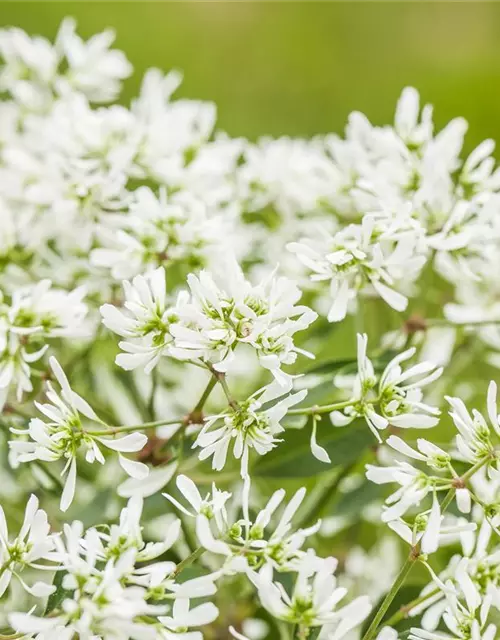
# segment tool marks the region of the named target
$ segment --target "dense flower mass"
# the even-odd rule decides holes
[[[122,82],[133,70],[124,53],[113,48],[111,30],[82,40],[72,19],[63,21],[54,43],[14,28],[0,31],[0,454],[0,637],[27,640],[370,640],[496,640],[500,610],[500,426],[496,379],[500,365],[500,170],[493,159],[494,143],[486,139],[466,156],[462,152],[467,123],[459,117],[436,132],[431,105],[421,106],[417,90],[403,89],[392,125],[374,127],[362,113],[351,114],[343,137],[332,134],[306,139],[232,139],[217,128],[214,104],[173,97],[182,79],[178,72],[147,71],[138,96],[128,105],[118,102]],[[405,584],[415,564],[424,569]]]

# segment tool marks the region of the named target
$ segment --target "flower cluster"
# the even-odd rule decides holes
[[[119,437],[102,437],[113,434],[108,430],[101,432],[86,429],[86,424],[82,424],[82,419],[106,427],[86,401],[72,390],[64,372],[55,358],[51,357],[50,361],[51,369],[61,388],[59,395],[49,382],[47,386],[47,398],[50,402],[44,404],[36,403],[37,409],[50,421],[46,422],[39,418],[31,419],[27,430],[12,427],[13,433],[22,437],[9,442],[11,454],[11,461],[13,465],[35,461],[54,462],[62,458],[66,461],[62,474],[67,474],[65,485],[61,495],[60,509],[66,511],[74,498],[77,473],[77,454],[81,448],[85,450],[85,460],[89,463],[98,462],[104,465],[105,459],[99,444],[109,449],[119,452],[119,461],[124,470],[133,477],[144,478],[148,473],[148,468],[143,463],[127,459],[121,452],[133,453],[141,450],[147,441],[145,434],[133,433]],[[22,436],[28,436],[27,441]]]
[[[167,303],[165,272],[162,267],[145,276],[136,276],[131,283],[124,281],[126,314],[107,303],[101,308],[104,324],[119,335],[135,338],[135,342],[123,342],[119,344],[126,353],[117,356],[117,364],[127,369],[145,366],[147,372],[151,371],[161,355],[168,355],[179,360],[204,365],[217,372],[226,373],[235,356],[234,351],[238,345],[248,345],[256,351],[261,366],[269,370],[282,386],[290,391],[289,376],[281,371],[281,365],[294,363],[298,353],[311,355],[295,346],[293,337],[296,332],[307,328],[316,318],[316,313],[303,305],[295,306],[302,294],[296,285],[288,279],[271,274],[255,287],[247,281],[238,265],[230,261],[221,287],[209,272],[201,271],[198,276],[190,274],[187,279],[189,290],[180,293],[172,306]]]
[[[56,338],[74,338],[85,334],[83,323],[87,309],[83,300],[85,292],[81,287],[70,292],[52,288],[50,280],[43,280],[34,285],[18,288],[10,295],[0,289],[0,409],[4,406],[11,388],[15,388],[15,395],[19,403],[24,394],[33,390],[30,365],[41,359],[48,348],[48,340]]]
[[[439,409],[423,402],[423,393],[422,388],[432,383],[442,375],[442,368],[436,366],[431,362],[422,362],[414,365],[403,371],[401,364],[415,355],[416,349],[412,348],[399,354],[391,360],[380,376],[376,375],[372,362],[367,356],[368,339],[366,334],[357,334],[357,373],[353,379],[337,380],[338,384],[349,388],[352,394],[342,411],[333,411],[330,416],[334,426],[345,426],[358,417],[363,417],[379,442],[382,442],[378,431],[386,429],[390,425],[400,428],[432,428],[438,423]]]
[[[148,70],[137,97],[128,105],[117,102],[122,82],[133,70],[123,53],[114,49],[110,30],[82,41],[72,20],[64,20],[54,44],[16,29],[0,30],[0,456],[0,636],[32,640],[197,640],[232,637],[241,640],[496,640],[500,607],[500,421],[495,380],[486,385],[500,363],[500,171],[493,160],[494,142],[485,140],[465,159],[461,154],[467,124],[460,117],[435,133],[430,105],[422,108],[415,88],[402,91],[392,126],[374,126],[359,112],[350,115],[344,137],[328,134],[311,140],[233,139],[217,130],[214,104],[174,98],[181,74]],[[411,587],[418,596],[394,606],[414,565],[424,567]],[[480,391],[485,411],[471,409]]]

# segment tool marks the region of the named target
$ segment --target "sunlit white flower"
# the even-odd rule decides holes
[[[103,246],[93,250],[90,257],[93,264],[110,269],[114,278],[129,278],[138,274],[147,272],[161,265],[168,267],[179,264],[191,269],[205,266],[216,253],[229,246],[231,232],[229,216],[207,211],[206,205],[188,192],[179,192],[167,199],[165,188],[161,188],[158,197],[147,187],[141,187],[133,193],[133,198],[126,216],[122,213],[106,216],[99,231],[99,237]]]
[[[423,402],[422,388],[434,382],[442,373],[443,369],[430,362],[421,362],[404,371],[400,364],[413,356],[416,350],[412,348],[394,357],[380,376],[376,375],[373,365],[366,353],[368,341],[366,334],[357,334],[358,350],[357,354],[358,372],[353,382],[351,400],[343,411],[333,411],[330,417],[335,426],[345,426],[357,417],[364,417],[371,430],[380,442],[379,430],[384,430],[389,424],[403,428],[429,428],[435,426],[438,421],[439,410]]]
[[[288,376],[281,371],[281,366],[295,362],[298,353],[308,354],[294,345],[293,338],[295,332],[306,329],[316,318],[316,314],[306,306],[295,306],[301,296],[300,290],[289,280],[283,277],[277,278],[274,271],[259,284],[254,286],[246,280],[238,264],[233,260],[228,260],[220,286],[209,272],[202,271],[198,276],[190,273],[188,280],[191,296],[190,301],[176,306],[180,322],[171,326],[171,332],[174,337],[174,345],[171,352],[174,357],[184,360],[196,360],[211,364],[217,371],[225,372],[234,357],[234,350],[238,344],[247,344],[255,349],[261,365],[270,371],[283,386],[288,385]]]
[[[164,267],[160,267],[146,276],[138,275],[131,282],[123,281],[125,297],[125,312],[110,304],[106,304],[101,307],[101,313],[104,325],[112,331],[128,339],[119,343],[124,353],[120,353],[116,358],[116,363],[125,369],[134,369],[142,366],[148,374],[156,366],[161,356],[165,354],[172,339],[170,332],[170,325],[178,319],[175,310],[168,304],[166,291],[165,272]]]
[[[20,575],[28,567],[44,570],[51,572],[58,566],[52,562],[57,559],[55,555],[54,534],[50,534],[50,528],[45,511],[39,508],[39,501],[33,494],[27,503],[23,523],[17,537],[13,539],[9,537],[4,509],[0,505],[0,597],[4,594],[13,577],[17,578],[27,592],[37,597],[44,597],[52,593],[56,589],[51,585],[50,573],[46,581],[38,581],[29,587]]]
[[[243,403],[239,403],[237,407],[228,409],[225,413],[207,418],[193,445],[200,448],[199,457],[202,461],[212,456],[212,469],[221,470],[225,465],[229,447],[234,440],[233,454],[236,459],[241,459],[241,472],[243,477],[248,474],[248,463],[249,453],[252,448],[260,455],[264,455],[276,447],[280,440],[277,436],[285,430],[280,423],[290,408],[304,399],[307,393],[303,390],[283,398],[269,408],[263,410],[261,399],[269,388],[260,390]]]
[[[252,575],[261,603],[274,617],[288,622],[311,627],[333,624],[336,628],[329,638],[339,640],[349,631],[361,623],[371,610],[371,605],[366,597],[361,597],[338,609],[337,605],[346,596],[346,589],[337,586],[337,581],[334,572],[338,562],[333,558],[322,559],[319,565],[317,557],[305,556],[299,568],[293,591],[290,595],[273,581],[273,570],[269,564],[257,574]]]
[[[211,493],[203,498],[193,481],[183,475],[178,475],[176,482],[177,487],[192,509],[191,511],[169,494],[163,494],[179,511],[196,519],[196,532],[201,545],[215,553],[229,554],[228,546],[223,541],[214,538],[211,528],[211,522],[215,523],[216,532],[219,536],[225,534],[228,524],[225,504],[232,495],[228,492],[220,491],[213,484]]]
[[[350,225],[341,230],[326,243],[324,238],[318,242],[319,246],[311,242],[291,243],[288,247],[312,273],[311,277],[312,281],[329,281],[332,304],[328,313],[328,321],[337,322],[345,318],[351,301],[355,300],[359,292],[370,288],[395,310],[404,312],[408,302],[407,297],[397,290],[398,283],[405,278],[409,280],[416,277],[425,263],[425,257],[419,247],[419,234],[409,230],[395,232],[392,228],[380,229],[374,216],[366,215],[360,225]]]
[[[99,418],[87,402],[72,390],[64,372],[55,358],[51,356],[50,361],[51,369],[61,389],[60,396],[48,382],[47,398],[50,402],[45,404],[35,403],[38,409],[50,422],[45,422],[37,417],[32,419],[27,430],[12,428],[13,433],[19,436],[29,435],[30,440],[17,439],[9,442],[10,449],[15,463],[24,463],[36,460],[51,462],[64,458],[66,462],[62,474],[67,476],[60,504],[61,510],[66,511],[73,500],[75,491],[77,474],[77,453],[81,447],[86,450],[85,458],[88,463],[98,462],[104,465],[105,459],[98,445],[100,444],[119,453],[120,464],[129,475],[144,478],[148,472],[146,465],[126,458],[122,453],[131,453],[141,450],[147,441],[147,436],[135,432],[115,438],[103,435],[94,435],[82,425],[82,416],[89,421],[105,427],[104,435],[108,428]]]
[[[166,628],[160,631],[160,637],[166,640],[202,640],[203,637],[201,632],[189,632],[188,627],[197,627],[209,624],[217,619],[219,612],[216,606],[212,603],[205,603],[194,607],[190,609],[190,604],[189,599],[177,599],[174,603],[171,616],[160,616],[159,620]]]

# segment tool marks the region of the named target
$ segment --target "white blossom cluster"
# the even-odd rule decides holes
[[[172,97],[181,80],[179,72],[147,71],[138,96],[128,107],[118,103],[122,82],[133,70],[123,53],[114,49],[111,30],[82,41],[72,20],[63,21],[54,43],[13,28],[0,31],[0,456],[0,638],[44,640],[318,640],[496,640],[500,610],[500,416],[494,379],[500,360],[500,175],[489,139],[462,158],[466,122],[459,117],[435,133],[430,105],[421,109],[416,89],[403,89],[392,126],[373,126],[363,114],[352,113],[343,138],[330,134],[310,140],[234,139],[217,130],[215,105]],[[416,598],[401,601],[405,580],[415,565],[422,566]],[[478,401],[486,410],[468,409]]]

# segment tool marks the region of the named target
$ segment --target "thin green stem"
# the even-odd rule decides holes
[[[177,576],[186,568],[195,562],[198,558],[202,556],[205,550],[202,546],[196,548],[193,552],[178,564],[174,570],[171,575],[172,578]]]
[[[441,511],[442,513],[446,510],[453,500],[454,497],[456,492],[456,487],[451,487],[453,488],[450,488],[442,502],[440,506]]]
[[[155,406],[154,408],[156,392],[159,385],[159,381],[158,370],[154,369],[152,373],[152,385],[147,407],[147,411],[148,417],[153,421],[155,417]]]
[[[466,482],[480,469],[486,464],[491,461],[496,457],[496,452],[491,451],[491,454],[479,461],[474,465],[465,473],[461,477],[461,482]]]
[[[218,382],[219,382],[223,390],[228,402],[229,406],[236,412],[239,408],[238,402],[233,398],[224,375],[215,371],[212,369],[213,374]]]
[[[403,584],[418,558],[419,550],[413,547],[406,561],[402,567],[394,582],[378,610],[368,629],[364,635],[362,640],[371,640],[374,638],[379,626],[395,597]]]
[[[394,625],[407,617],[410,611],[421,604],[425,603],[441,591],[438,587],[425,594],[418,597],[408,603],[404,605],[394,614],[390,618],[384,622],[385,625],[390,627]]]
[[[462,322],[458,323],[449,321],[445,318],[436,318],[434,319],[429,319],[425,320],[426,325],[431,326],[446,326],[463,327],[486,326],[500,324],[500,319],[494,320],[488,320],[469,322]]]
[[[200,413],[202,410],[207,400],[215,386],[217,382],[217,377],[214,375],[212,375],[207,385],[207,386],[194,409],[193,409],[192,413]]]
[[[134,425],[116,426],[109,426],[106,430],[94,431],[88,431],[89,435],[94,436],[106,436],[135,431],[177,424],[183,423],[183,418],[175,418],[177,419],[165,420],[161,420]]]
[[[399,573],[370,626],[362,640],[371,640],[375,635],[384,616],[405,580],[415,562],[419,559],[420,551],[419,544],[412,548],[409,556]],[[481,468],[490,461],[495,455],[494,451],[476,463],[465,473],[459,478],[454,479],[453,484],[440,505],[441,513],[444,513],[453,500],[457,489],[464,487],[467,481]]]
[[[316,405],[309,407],[302,408],[292,409],[287,412],[287,415],[317,415],[343,409],[354,404],[354,400],[348,400],[342,402],[334,403],[326,405]]]

